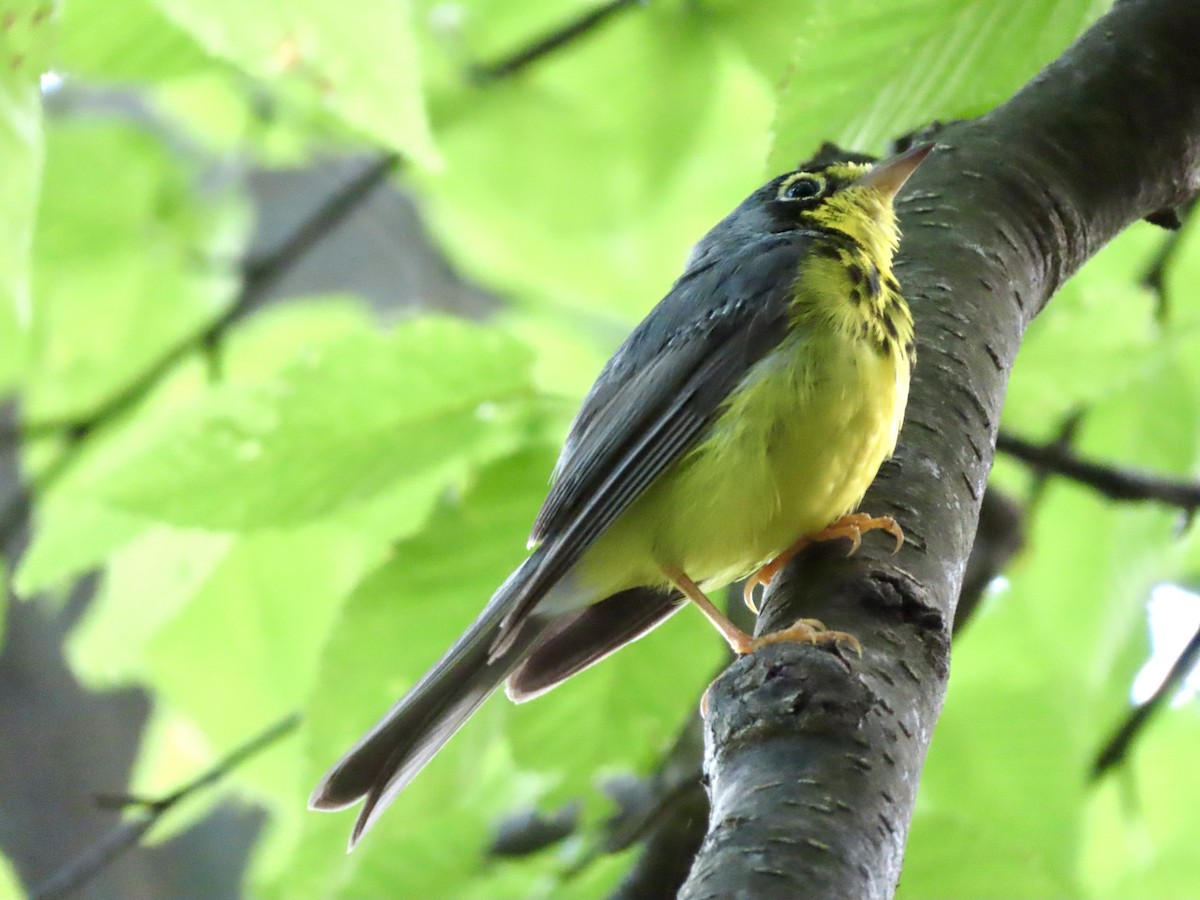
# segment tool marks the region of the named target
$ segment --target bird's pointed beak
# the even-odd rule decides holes
[[[858,180],[857,187],[871,187],[885,194],[889,199],[893,198],[932,150],[934,146],[931,142],[914,147],[886,163],[878,164]]]

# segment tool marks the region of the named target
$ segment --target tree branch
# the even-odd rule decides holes
[[[120,797],[118,805],[134,805],[142,807],[137,815],[118,824],[103,838],[32,889],[30,900],[59,900],[77,891],[126,852],[138,844],[143,836],[168,812],[181,801],[195,793],[218,782],[246,761],[296,730],[300,723],[299,713],[293,713],[233,751],[208,770],[163,798],[151,801]],[[101,798],[105,805],[113,805],[110,798]]]
[[[645,3],[647,0],[611,0],[604,4],[538,39],[508,56],[494,62],[476,66],[471,73],[473,80],[482,84],[513,77],[540,60],[580,39],[597,28],[615,14],[634,5]]]
[[[1110,770],[1122,763],[1136,740],[1165,700],[1173,695],[1183,681],[1200,660],[1200,630],[1197,630],[1172,666],[1162,683],[1148,699],[1134,708],[1125,720],[1113,733],[1096,757],[1090,774],[1091,780],[1098,780]]]
[[[640,900],[674,895],[682,885],[705,834],[705,822],[709,808],[702,775],[703,743],[702,722],[689,718],[655,775],[640,784],[648,796],[631,812],[625,811],[606,827],[607,835],[604,845],[584,857],[576,868],[583,869],[602,853],[617,853],[636,843],[643,844],[638,860],[609,900]],[[987,585],[998,575],[1024,544],[1023,511],[1015,501],[989,486],[981,505],[978,532],[970,553],[954,625],[955,636],[976,608]],[[750,628],[754,625],[741,601],[740,584],[732,590],[729,610],[739,627]]]
[[[894,893],[923,761],[943,699],[949,663],[950,630],[977,521],[1008,375],[1024,330],[1066,278],[1122,228],[1152,212],[1181,204],[1193,193],[1200,146],[1200,7],[1191,0],[1128,0],[1117,5],[1059,59],[1009,101],[979,120],[948,125],[898,206],[905,234],[896,269],[917,321],[918,361],[900,445],[864,499],[863,509],[897,516],[909,538],[899,555],[889,556],[884,541],[869,540],[855,558],[821,546],[794,559],[768,593],[758,630],[776,630],[805,615],[860,637],[864,658],[848,661],[814,646],[779,643],[735,662],[711,689],[705,758],[712,809],[707,836],[680,896],[691,899],[737,896],[889,898]]]
[[[1153,501],[1179,507],[1190,517],[1200,506],[1200,483],[1165,478],[1133,470],[1104,465],[1082,460],[1060,443],[1045,445],[1033,443],[1002,431],[997,436],[996,449],[1024,463],[1039,473],[1049,473],[1067,478],[1089,487],[1108,498],[1120,501]]]

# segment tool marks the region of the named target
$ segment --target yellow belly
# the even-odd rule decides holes
[[[804,536],[819,530],[856,507],[883,461],[893,452],[907,397],[909,363],[838,334],[823,338],[790,340],[757,365],[735,393],[708,435],[688,456],[657,480],[585,555],[576,573],[602,596],[637,585],[666,583],[659,567],[676,566],[707,589],[718,588],[749,574]]]

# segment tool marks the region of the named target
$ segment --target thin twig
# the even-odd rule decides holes
[[[1080,459],[1064,446],[1035,444],[1002,431],[997,440],[997,450],[1023,462],[1037,470],[1068,478],[1089,487],[1108,498],[1123,501],[1153,501],[1178,507],[1190,517],[1200,506],[1200,482],[1169,479],[1135,470],[1094,463]]]
[[[1180,684],[1195,667],[1200,658],[1200,630],[1197,630],[1172,666],[1163,682],[1148,699],[1131,710],[1124,722],[1116,729],[1096,757],[1091,772],[1091,780],[1097,780],[1124,760],[1138,736],[1143,732],[1150,719],[1167,698],[1173,695]]]
[[[294,731],[300,724],[300,714],[293,713],[234,750],[208,770],[163,798],[151,801],[133,801],[141,808],[138,814],[118,824],[96,843],[67,863],[31,891],[30,900],[58,900],[74,893],[131,848],[173,807],[192,794],[219,781],[248,759],[266,749]]]
[[[244,265],[242,286],[236,299],[222,314],[169,347],[128,383],[88,413],[76,418],[49,419],[0,429],[0,443],[59,436],[65,438],[65,445],[58,456],[24,489],[11,496],[0,508],[0,538],[14,533],[28,517],[32,498],[46,489],[69,467],[85,438],[136,405],[185,359],[195,352],[218,344],[233,324],[249,311],[266,291],[294,267],[318,241],[333,230],[368,199],[398,164],[399,157],[385,153],[365,167],[363,171],[339,187],[270,252]]]
[[[1167,235],[1140,280],[1140,284],[1155,294],[1155,319],[1160,325],[1169,320],[1170,312],[1169,296],[1166,287],[1166,273],[1182,241],[1185,228],[1198,201],[1194,198],[1176,211],[1177,226]]]
[[[204,347],[213,345],[285,274],[322,238],[341,223],[371,195],[398,163],[398,157],[387,153],[371,163],[358,175],[340,187],[295,228],[273,251],[244,265],[242,287],[235,301],[219,316],[171,345],[130,382],[86,415],[74,418],[41,420],[21,427],[19,436],[26,439],[65,434],[72,440],[77,441],[138,403],[171,371],[185,358]],[[0,440],[15,436],[0,432]]]
[[[1068,414],[1061,422],[1052,440],[1045,445],[1069,452],[1086,413],[1085,409],[1076,409]],[[1028,518],[1032,520],[1043,501],[1052,473],[1044,469],[1036,469],[1032,470],[1032,479],[1026,503],[1026,511]]]
[[[952,634],[955,639],[978,609],[988,587],[1022,548],[1026,538],[1026,510],[1013,498],[1007,495],[993,484],[988,484],[982,499],[976,535],[968,558],[954,620]]]
[[[478,84],[498,81],[514,76],[539,60],[568,45],[592,31],[616,13],[647,0],[611,0],[606,3],[536,40],[531,44],[500,60],[474,67],[470,75]]]

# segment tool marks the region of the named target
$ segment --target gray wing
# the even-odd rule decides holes
[[[717,415],[724,400],[749,370],[786,336],[792,286],[803,257],[811,246],[811,236],[800,231],[764,236],[739,251],[685,273],[659,305],[628,338],[603,371],[576,418],[557,465],[555,482],[536,520],[530,542],[542,544],[542,562],[526,583],[525,601],[517,604],[506,619],[505,630],[520,620],[552,584],[560,578],[595,540],[659,475],[696,443]]]

